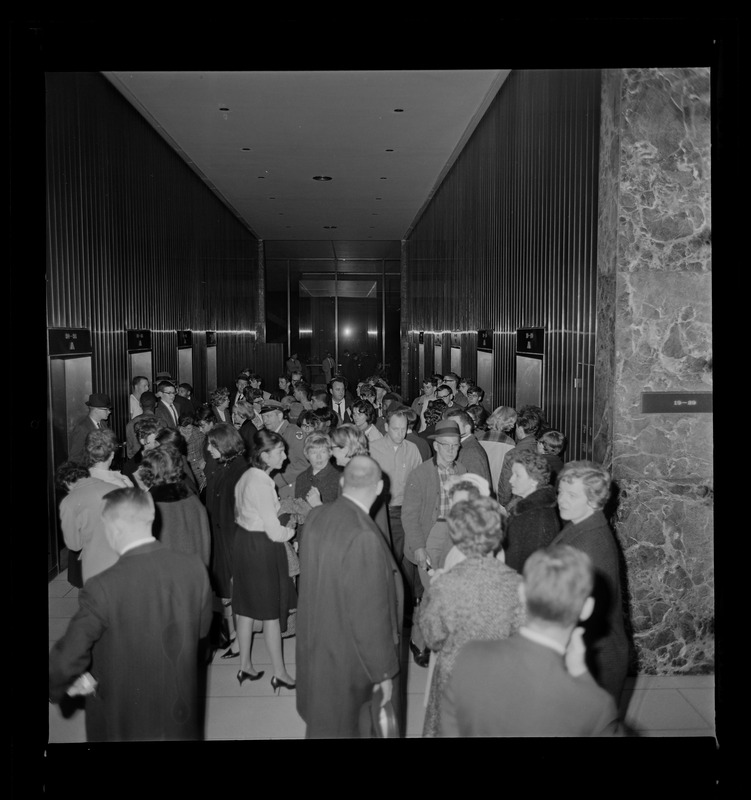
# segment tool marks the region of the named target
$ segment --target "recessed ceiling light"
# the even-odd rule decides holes
[[[315,176],[314,175],[313,180],[320,181],[330,181],[333,179],[329,176],[319,175],[320,176]]]

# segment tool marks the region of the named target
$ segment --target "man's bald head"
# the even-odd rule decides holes
[[[358,490],[372,487],[375,488],[381,479],[381,469],[375,460],[368,456],[360,455],[352,458],[345,468],[343,474],[343,488]]]

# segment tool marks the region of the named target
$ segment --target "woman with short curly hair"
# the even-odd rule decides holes
[[[525,621],[525,611],[517,592],[522,577],[494,556],[494,552],[503,542],[505,513],[496,501],[488,497],[457,501],[448,512],[449,533],[453,542],[466,557],[450,569],[434,577],[424,595],[418,623],[429,648],[438,654],[430,687],[423,732],[426,738],[440,735],[441,696],[450,678],[454,662],[462,646],[470,640],[479,639],[497,640],[512,636]]]
[[[218,387],[209,394],[209,402],[218,423],[231,423],[231,418],[229,410],[230,398],[229,390],[225,387]]]
[[[512,469],[509,481],[513,496],[507,508],[509,513],[507,537],[504,544],[506,563],[521,574],[527,558],[536,550],[546,548],[557,535],[560,529],[555,490],[550,484],[550,467],[543,455],[531,450],[520,450],[509,456],[512,460]]]
[[[118,471],[110,469],[114,457],[121,445],[115,433],[110,429],[105,428],[91,431],[85,439],[83,466],[87,468],[91,477],[97,478],[120,488],[131,488],[133,484],[130,478]]]
[[[138,471],[138,478],[151,495],[156,507],[156,514],[152,529],[153,535],[172,550],[198,555],[207,567],[210,555],[210,529],[206,510],[195,493],[188,489],[184,481],[184,464],[182,455],[173,444],[163,444],[145,454]]]

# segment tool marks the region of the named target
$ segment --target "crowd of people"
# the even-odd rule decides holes
[[[202,706],[196,677],[217,650],[238,665],[238,684],[263,678],[252,662],[253,638],[262,633],[272,661],[272,689],[295,691],[308,738],[362,736],[362,710],[374,697],[403,724],[404,653],[428,671],[424,736],[609,735],[622,733],[617,711],[629,663],[616,544],[603,510],[612,486],[607,470],[589,461],[564,461],[566,436],[549,425],[541,407],[486,407],[484,389],[453,373],[425,376],[420,395],[408,404],[378,372],[351,383],[329,357],[326,388],[309,386],[294,352],[276,386],[266,389],[259,375],[243,369],[232,387],[216,387],[202,405],[189,385],[159,374],[154,391],[143,375],[132,379],[125,443],[107,426],[112,401],[105,393],[90,394],[87,415],[71,433],[69,459],[57,469],[61,528],[69,552],[68,581],[80,587],[78,612],[50,654],[50,701],[84,694],[88,740],[201,739]],[[296,635],[296,677],[285,667],[283,638]]]

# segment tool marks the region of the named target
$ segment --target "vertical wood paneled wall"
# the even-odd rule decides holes
[[[594,363],[597,190],[599,143],[600,70],[512,72],[406,241],[406,281],[403,317],[409,348],[407,395],[416,396],[421,378],[417,371],[418,332],[425,331],[425,369],[432,368],[434,334],[462,331],[462,373],[475,377],[477,329],[494,329],[494,405],[515,405],[515,331],[522,327],[544,327],[547,335],[543,377],[543,406],[551,423],[569,437],[566,459],[587,457],[591,450],[593,393],[590,366]]]
[[[177,330],[194,330],[194,384],[196,396],[203,400],[213,387],[206,386],[205,330],[217,330],[217,383],[232,385],[237,371],[244,366],[255,367],[258,299],[259,283],[259,242],[137,112],[102,76],[96,73],[50,73],[46,76],[48,253],[47,274],[47,327],[82,327],[92,329],[94,391],[108,392],[114,401],[112,420],[117,431],[122,434],[129,393],[126,329],[151,329],[154,370],[177,374]]]

